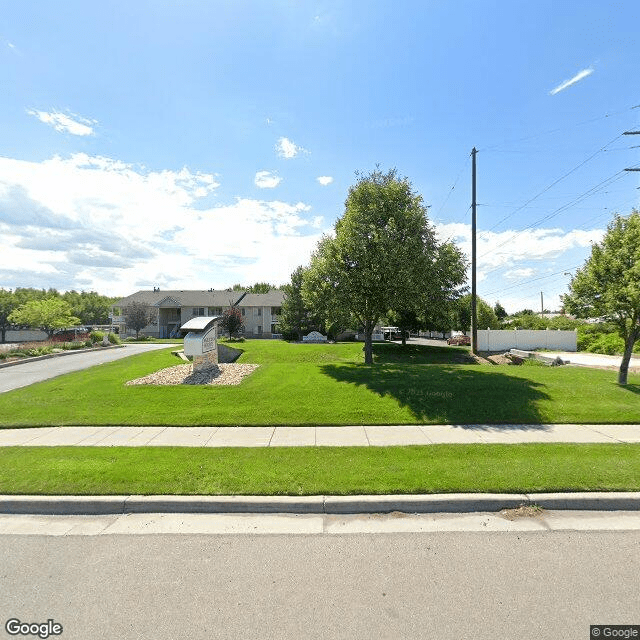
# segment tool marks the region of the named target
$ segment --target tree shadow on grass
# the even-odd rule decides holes
[[[621,388],[636,394],[640,394],[640,384],[628,384],[624,385],[617,385]]]
[[[381,364],[372,366],[362,365],[339,365],[327,364],[320,367],[322,372],[340,382],[366,387],[380,397],[392,397],[403,407],[407,407],[418,422],[467,425],[478,424],[502,424],[504,429],[545,429],[540,411],[537,406],[538,402],[549,397],[544,391],[544,385],[521,377],[510,376],[491,367],[442,365],[438,366]]]
[[[399,363],[406,364],[474,364],[475,360],[471,357],[469,349],[462,347],[438,346],[411,344],[403,345],[392,343],[377,343],[373,345],[374,361],[379,364]]]

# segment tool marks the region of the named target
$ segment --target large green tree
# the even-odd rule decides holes
[[[453,329],[461,330],[465,333],[471,329],[471,294],[466,294],[456,301],[452,316]],[[500,323],[494,311],[487,302],[477,296],[477,316],[479,329],[500,329]]]
[[[73,314],[80,318],[82,323],[91,325],[98,324],[103,325],[109,323],[109,313],[111,306],[118,298],[112,298],[101,295],[94,291],[86,292],[77,292],[72,290],[61,295],[62,299],[66,301],[71,305]]]
[[[407,178],[399,179],[394,169],[386,173],[376,170],[370,174],[360,176],[356,184],[349,189],[344,215],[335,223],[335,236],[325,236],[320,242],[304,275],[303,294],[305,301],[314,309],[317,302],[343,313],[351,313],[363,329],[365,341],[365,363],[373,364],[372,333],[379,319],[389,312],[411,309],[422,296],[425,286],[435,275],[433,265],[437,256],[437,245],[434,232],[427,219],[425,206],[420,195],[416,193]]]
[[[640,212],[635,210],[627,217],[616,215],[609,225],[603,241],[593,245],[590,256],[583,267],[577,271],[570,283],[570,292],[563,299],[566,310],[578,317],[602,317],[616,326],[618,333],[625,343],[625,348],[618,375],[618,382],[623,385],[627,383],[629,363],[635,343],[640,337]]]
[[[452,315],[458,307],[458,301],[466,291],[466,271],[468,263],[460,249],[449,241],[438,247],[437,257],[434,265],[436,276],[428,284],[426,290],[426,299],[422,303],[422,324],[425,329],[439,331],[444,333],[452,329]]]
[[[302,293],[302,289],[305,269],[300,265],[291,275],[291,282],[283,286],[284,298],[281,308],[281,313],[278,324],[285,339],[301,340],[302,336],[312,330],[321,328],[317,316],[305,303]]]
[[[53,297],[39,300],[32,300],[24,304],[12,312],[9,317],[9,321],[16,325],[20,325],[35,328],[39,328],[47,332],[48,336],[51,337],[56,329],[62,329],[79,325],[81,320],[73,315],[71,306],[65,301],[58,297]]]

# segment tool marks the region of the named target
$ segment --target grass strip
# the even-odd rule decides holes
[[[8,447],[0,449],[0,494],[73,495],[305,495],[324,494],[329,495],[482,492],[640,491],[640,444],[538,444],[482,445],[470,444],[368,448],[266,448],[108,447]]]

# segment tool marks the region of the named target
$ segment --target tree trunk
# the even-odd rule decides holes
[[[365,364],[373,364],[372,341],[372,336],[373,328],[368,328],[368,326],[365,330],[365,345],[364,343]]]
[[[406,335],[405,331],[402,331],[401,333],[402,345],[403,347],[406,346]]]
[[[627,383],[629,365],[634,345],[639,335],[639,330],[632,330],[627,337],[625,343],[625,348],[619,371],[618,379],[618,383],[625,386]]]
[[[6,341],[6,327],[5,329],[4,327],[0,329],[1,333],[1,343],[5,343]]]

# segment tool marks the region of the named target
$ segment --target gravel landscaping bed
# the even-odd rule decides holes
[[[192,364],[183,364],[163,369],[152,374],[127,382],[126,385],[178,385],[182,384],[199,385],[239,385],[243,378],[251,374],[259,365],[255,364],[218,364],[194,374]]]

